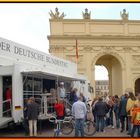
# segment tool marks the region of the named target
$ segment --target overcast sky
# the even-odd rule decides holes
[[[103,3],[100,4],[96,3],[88,3],[90,4],[83,3],[79,4],[79,3],[70,4],[54,3],[28,3],[30,4],[25,3],[19,4],[21,3],[0,3],[0,36],[2,37],[16,42],[44,52],[48,53],[48,50],[49,46],[47,37],[50,33],[49,20],[50,16],[48,14],[50,10],[54,11],[56,7],[59,9],[60,13],[63,12],[66,14],[66,18],[81,19],[82,17],[82,10],[83,12],[85,8],[88,8],[91,13],[91,18],[94,19],[120,19],[120,11],[121,11],[125,8],[129,13],[129,19],[140,20],[140,4],[138,3],[134,4],[134,3],[129,4],[129,3],[125,4],[125,3],[121,4]]]

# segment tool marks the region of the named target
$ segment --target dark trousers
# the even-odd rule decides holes
[[[99,130],[104,131],[104,127],[105,121],[104,120],[104,116],[96,116],[96,131],[101,131]]]
[[[105,124],[105,126],[109,126],[110,124],[110,118],[108,117],[106,117]]]
[[[11,111],[10,109],[11,109],[10,103],[9,100],[6,104],[6,110],[9,110],[10,110],[10,111],[7,111],[6,117],[7,115],[7,117],[11,117]]]
[[[125,124],[126,125],[126,132],[128,129],[128,117],[126,116],[120,116],[121,126],[121,128],[124,132],[125,128]],[[125,122],[126,122],[127,123],[125,123]]]
[[[96,113],[97,112],[93,111],[92,112],[94,119],[95,124],[96,122]]]
[[[53,113],[55,111],[54,108],[54,104],[53,103],[49,103],[48,106],[48,113]]]
[[[132,132],[131,133],[131,137],[134,137],[134,135],[136,131],[137,128],[137,137],[140,137],[140,125],[133,125]]]
[[[29,135],[29,128],[28,119],[24,119],[23,122],[23,126],[25,131],[25,135]]]

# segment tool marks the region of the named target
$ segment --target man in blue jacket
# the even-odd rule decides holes
[[[123,132],[125,128],[125,119],[126,121],[126,131],[128,129],[127,118],[126,105],[127,105],[128,95],[126,92],[121,98],[120,105],[119,106],[119,110],[121,125],[121,132]]]

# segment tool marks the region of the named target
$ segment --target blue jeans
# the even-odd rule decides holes
[[[116,128],[120,128],[120,124],[119,117],[119,113],[115,112],[115,116],[116,124]]]
[[[112,127],[114,125],[113,120],[113,110],[111,110],[110,113],[110,122],[109,122]]]
[[[99,130],[103,131],[104,129],[105,120],[104,122],[104,116],[96,116],[96,131],[100,131]]]
[[[85,119],[75,119],[75,137],[79,137],[79,131],[82,138],[83,136],[84,138],[84,125]]]
[[[137,137],[140,137],[140,125],[134,125],[131,133],[131,137],[134,137],[134,135],[136,131],[136,129],[138,129],[137,132]]]
[[[111,125],[112,127],[114,123],[113,122],[113,112],[112,109],[109,113],[109,118],[106,118],[105,125],[107,126]]]
[[[131,116],[128,116],[128,133],[131,133]]]

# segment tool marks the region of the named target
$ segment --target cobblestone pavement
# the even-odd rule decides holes
[[[96,133],[92,136],[90,137],[130,137],[126,134],[128,133],[124,131],[122,134],[120,131],[120,129],[112,128],[105,128],[105,132],[98,132]],[[21,126],[17,126],[19,127],[15,127],[17,128],[13,130],[7,129],[1,129],[0,132],[0,137],[28,137],[26,136],[25,136],[23,128]],[[50,123],[43,122],[43,126],[44,125],[41,132],[40,130],[38,133],[38,137],[53,137],[54,135],[54,125],[53,127]],[[74,131],[69,135],[61,135],[61,137],[74,137]],[[46,125],[44,124],[46,123]]]
[[[120,131],[120,129],[117,129],[113,128],[115,129],[109,128],[105,128],[105,132],[98,132],[96,133],[92,136],[90,137],[130,137],[126,134],[128,133],[124,131],[122,134]],[[43,137],[41,136],[46,137],[53,137],[53,132],[51,131],[43,131],[41,135],[39,133],[39,136]],[[74,131],[69,135],[62,135],[62,137],[74,137]]]

